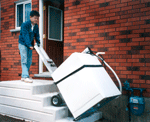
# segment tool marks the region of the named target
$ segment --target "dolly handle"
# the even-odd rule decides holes
[[[105,54],[105,52],[97,52],[96,54],[97,56],[103,54]]]
[[[96,53],[97,58],[98,58],[104,62],[106,66],[110,69],[115,76],[119,84],[121,94],[122,92],[122,86],[121,82],[119,78],[113,69],[100,57],[99,56],[98,57],[99,53],[100,52]]]

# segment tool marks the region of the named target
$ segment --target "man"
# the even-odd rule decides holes
[[[30,20],[22,24],[21,27],[19,38],[19,47],[21,58],[22,73],[21,77],[21,81],[27,82],[28,83],[32,83],[33,81],[29,76],[29,70],[32,63],[32,52],[34,44],[34,37],[36,41],[36,42],[39,46],[40,43],[39,30],[37,23],[40,15],[39,16],[39,12],[33,10],[33,11],[30,12]]]

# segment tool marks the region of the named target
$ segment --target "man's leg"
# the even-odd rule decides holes
[[[27,64],[28,72],[29,72],[30,67],[32,63],[32,50],[28,49],[27,58],[28,56],[27,60],[28,58],[27,63]]]
[[[21,57],[21,61],[22,71],[22,78],[28,78],[29,76],[27,64],[27,54],[28,50],[27,52],[28,49],[25,45],[19,44],[19,48]]]

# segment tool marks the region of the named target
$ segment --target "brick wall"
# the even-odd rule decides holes
[[[18,45],[18,41],[20,32],[10,32],[11,29],[15,29],[15,5],[14,1],[17,1],[15,0],[1,0],[1,31],[0,29],[1,37],[0,41],[1,59],[1,68],[0,66],[1,74],[1,81],[10,80],[16,80],[21,78],[21,74],[22,70],[21,68],[21,64],[20,60],[21,60],[19,53]],[[33,75],[38,73],[38,56],[36,52],[34,50],[33,53],[33,61],[30,72],[31,76],[32,78],[33,76]],[[39,6],[38,7],[39,1],[37,0],[32,0],[32,10],[38,10]]]
[[[66,59],[71,53],[76,52],[80,52],[84,50],[88,46],[94,51],[102,51],[106,52],[105,59],[109,64],[116,72],[123,83],[126,79],[130,82],[132,87],[138,87],[147,89],[143,96],[150,97],[150,32],[150,0],[65,0],[64,23],[64,59]]]

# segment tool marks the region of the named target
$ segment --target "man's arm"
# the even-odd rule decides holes
[[[40,38],[38,25],[36,23],[35,27],[36,25],[35,30],[35,39],[37,44],[40,45]]]

